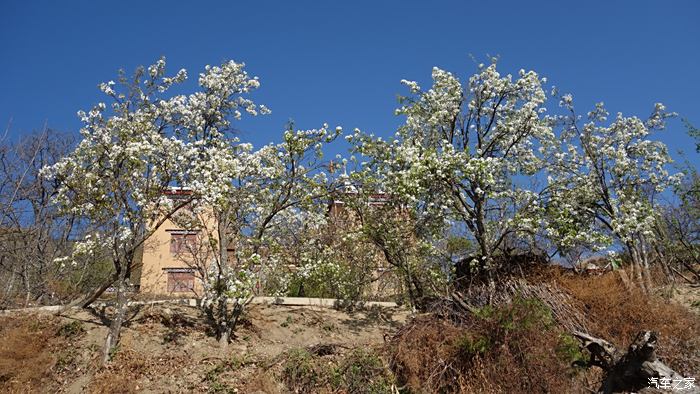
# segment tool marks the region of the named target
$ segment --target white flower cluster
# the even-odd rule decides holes
[[[618,113],[610,124],[606,125],[609,115],[603,103],[598,103],[588,114],[588,122],[580,125],[580,117],[576,116],[570,95],[563,95],[562,100],[571,114],[557,118],[556,122],[563,125],[559,149],[553,156],[552,164],[547,168],[550,193],[548,215],[547,233],[557,243],[565,248],[577,245],[587,245],[601,250],[616,240],[629,247],[643,239],[645,243],[654,239],[653,227],[655,220],[653,193],[659,193],[678,182],[682,174],[670,174],[668,170],[671,159],[663,143],[649,139],[651,131],[663,129],[665,119],[675,114],[666,113],[664,105],[656,104],[653,113],[646,122],[636,117],[626,117]]]
[[[83,240],[75,242],[71,255],[58,257],[54,259],[54,263],[59,264],[60,269],[66,268],[66,264],[70,264],[71,267],[76,267],[79,261],[86,259],[93,258],[99,255],[103,246],[103,241],[98,234],[87,234]]]
[[[187,79],[187,71],[181,70],[173,76],[166,76],[165,58],[152,65],[138,70],[133,79],[120,76],[120,82],[128,85],[119,90],[113,81],[101,84],[100,89],[114,102],[110,107],[100,102],[88,112],[80,111],[79,115],[85,126],[81,130],[82,139],[74,151],[54,165],[43,169],[41,173],[49,179],[55,179],[59,184],[56,200],[62,208],[90,222],[94,230],[106,244],[119,246],[111,249],[115,261],[128,259],[136,246],[148,236],[157,222],[177,210],[177,204],[163,192],[175,184],[196,192],[195,197],[217,203],[226,196],[236,176],[257,172],[250,167],[260,167],[263,159],[252,153],[250,145],[239,143],[226,135],[232,120],[239,118],[241,110],[253,115],[270,112],[263,106],[258,106],[245,96],[260,86],[258,79],[247,74],[243,64],[230,61],[219,66],[209,67],[199,76],[201,90],[190,95],[165,96],[169,89]],[[75,252],[80,252],[82,243],[77,243]]]
[[[463,85],[452,73],[433,68],[433,86],[425,92],[416,82],[403,80],[411,95],[403,98],[397,112],[407,118],[394,137],[388,141],[357,131],[347,137],[356,152],[368,158],[358,176],[376,183],[419,211],[418,218],[432,217],[468,229],[479,245],[479,254],[488,256],[508,234],[544,235],[562,251],[582,244],[599,251],[617,240],[625,244],[640,238],[651,239],[654,212],[649,193],[658,193],[677,182],[680,176],[668,173],[670,158],[664,143],[649,139],[650,132],[664,128],[664,121],[671,115],[658,103],[647,121],[619,114],[607,125],[609,114],[601,102],[588,115],[588,122],[581,125],[581,118],[575,113],[573,96],[569,94],[559,96],[559,104],[567,115],[546,115],[547,95],[542,85],[547,82],[535,72],[520,70],[517,79],[510,75],[502,76],[494,64],[479,66],[479,71]],[[546,185],[536,189],[526,185],[533,175],[537,179],[547,179]],[[551,95],[559,95],[554,87]]]
[[[521,70],[516,80],[511,75],[501,76],[494,64],[484,66],[464,85],[451,73],[435,67],[432,72],[433,86],[425,92],[414,82],[402,81],[409,89],[412,96],[401,98],[402,106],[396,112],[406,116],[406,120],[392,140],[386,141],[357,131],[347,139],[352,142],[356,152],[370,158],[365,175],[379,178],[381,186],[420,210],[420,218],[433,218],[436,222],[463,223],[485,246],[483,253],[491,253],[503,238],[503,234],[514,231],[535,231],[540,223],[541,210],[531,208],[539,195],[519,186],[512,181],[519,176],[533,175],[542,171],[546,151],[553,145],[555,137],[552,128],[543,116],[546,95],[542,87],[544,80],[535,73]]]
[[[201,303],[205,306],[217,305],[222,302],[226,304],[229,300],[233,301],[244,302],[252,296],[256,286],[258,277],[257,273],[249,269],[234,268],[230,267],[221,268],[214,262],[208,264],[209,269],[206,272],[206,276],[203,281],[204,292]]]

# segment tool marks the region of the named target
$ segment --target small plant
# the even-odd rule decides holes
[[[314,388],[322,384],[325,375],[320,366],[316,365],[313,355],[304,349],[291,349],[288,353],[287,358],[283,368],[283,380],[289,389],[296,392],[312,392]]]
[[[294,320],[291,315],[289,315],[285,318],[287,319],[279,325],[282,327],[287,328],[290,324],[294,323]]]
[[[556,349],[556,354],[570,365],[575,366],[585,366],[587,362],[586,357],[582,351],[577,340],[572,336],[568,334],[561,334],[559,338],[559,344]]]
[[[186,334],[185,330],[178,327],[172,327],[164,334],[163,339],[163,344],[177,344],[181,343],[182,337]]]
[[[476,317],[483,319],[487,319],[493,316],[495,309],[490,305],[486,305],[482,307],[473,309],[473,312]]]
[[[235,370],[246,366],[254,361],[250,356],[248,353],[244,353],[242,356],[234,355],[232,357],[227,363],[227,365],[230,369]]]
[[[58,335],[68,339],[71,338],[77,337],[85,333],[85,330],[82,322],[78,320],[73,321],[65,324],[60,327],[57,332]]]
[[[509,306],[493,310],[486,319],[488,320],[493,318],[499,328],[507,332],[510,331],[524,332],[533,329],[538,329],[547,330],[553,327],[555,322],[550,308],[541,301],[533,298],[524,298],[516,297]]]
[[[470,357],[476,355],[482,355],[492,348],[493,345],[491,341],[488,337],[480,336],[475,339],[470,334],[465,334],[456,341],[455,346],[456,350],[461,354]]]
[[[69,370],[74,365],[75,365],[78,354],[75,348],[69,347],[66,351],[60,352],[57,356],[55,367],[58,371],[65,370]]]
[[[225,383],[221,382],[221,374],[225,371],[227,363],[223,362],[217,365],[212,369],[207,372],[204,379],[208,386],[208,392],[211,393],[223,394],[236,393],[232,388],[228,387]]]
[[[120,349],[120,346],[118,345],[113,347],[109,350],[109,352],[108,357],[109,355],[109,360],[113,360],[116,355],[117,355]]]
[[[338,368],[333,371],[333,375],[332,382],[336,389],[351,394],[367,393],[376,394],[391,393],[392,377],[389,373],[380,357],[371,351],[360,349],[356,349],[343,359]]]

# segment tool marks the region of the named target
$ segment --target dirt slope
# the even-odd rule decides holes
[[[248,310],[237,332],[237,338],[224,350],[209,333],[204,320],[196,308],[174,305],[148,306],[134,312],[123,333],[121,344],[108,369],[98,369],[99,354],[106,329],[99,315],[82,311],[60,318],[46,314],[0,316],[0,392],[63,392],[72,393],[95,392],[153,392],[284,392],[278,376],[286,353],[291,349],[327,345],[335,352],[344,353],[356,348],[368,349],[382,347],[385,336],[389,336],[408,318],[405,310],[387,308],[348,312],[319,308],[254,305]]]

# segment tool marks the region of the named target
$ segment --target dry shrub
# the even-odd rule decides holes
[[[425,315],[417,317],[401,329],[397,335],[390,341],[390,352],[392,356],[390,363],[390,367],[399,380],[399,384],[407,386],[415,390],[423,386],[423,382],[428,383],[428,379],[436,373],[435,369],[445,365],[446,361],[451,360],[454,356],[454,345],[465,330],[457,327],[450,321],[438,318],[432,315]]]
[[[52,385],[53,369],[57,360],[57,351],[67,339],[57,334],[60,328],[60,321],[52,316],[36,316],[8,316],[0,319],[0,387],[2,392],[14,392],[43,391]]]
[[[387,369],[382,359],[374,352],[370,350],[361,348],[357,348],[345,356],[332,371],[333,375],[333,385],[335,390],[350,394],[379,394],[390,393],[393,382],[393,377]]]
[[[330,380],[331,372],[330,374],[328,363],[313,354],[307,350],[302,348],[294,348],[287,352],[286,359],[283,365],[282,376],[282,380],[286,387],[292,392],[296,393],[319,392],[329,392]]]
[[[479,287],[467,289],[459,297],[443,300],[435,314],[420,316],[400,330],[390,343],[391,366],[399,383],[416,392],[516,393],[525,392],[582,392],[597,386],[602,373],[599,369],[581,369],[588,359],[587,352],[582,353],[578,342],[569,334],[573,330],[582,330],[611,342],[624,352],[640,331],[651,330],[660,333],[658,353],[662,360],[685,376],[697,376],[700,360],[700,322],[697,316],[681,306],[654,295],[650,296],[626,287],[617,272],[591,275],[577,275],[557,267],[542,267],[526,278],[505,280],[498,285],[495,292]]]
[[[96,373],[89,387],[89,392],[114,393],[124,394],[136,392],[134,383],[146,373],[147,367],[147,362],[146,358],[130,349],[117,348],[119,349],[114,356],[110,364],[105,368]]]
[[[666,301],[657,296],[644,294],[640,291],[626,288],[618,273],[610,272],[603,275],[591,276],[560,276],[557,281],[580,302],[588,318],[590,333],[611,342],[624,351],[641,330],[651,330],[659,333],[659,346],[657,354],[674,369],[685,376],[696,376],[700,370],[700,319],[681,305]]]
[[[393,376],[378,353],[371,349],[357,348],[343,355],[335,353],[335,350],[322,346],[314,346],[309,349],[296,348],[287,352],[281,373],[282,381],[290,392],[299,393],[335,393],[358,394],[392,394]],[[326,350],[331,350],[330,354]]]
[[[390,366],[400,385],[405,385],[413,392],[475,393],[492,392],[524,393],[537,392],[570,392],[580,386],[576,368],[571,365],[583,357],[574,341],[558,328],[548,308],[538,300],[516,299],[510,304],[495,308],[489,307],[481,308],[459,323],[432,315],[418,317],[399,331],[389,344],[391,356]]]
[[[543,269],[538,269],[532,278],[526,278],[507,277],[499,281],[495,288],[486,284],[473,286],[461,292],[453,293],[452,299],[439,301],[442,306],[441,310],[451,311],[455,321],[459,321],[465,310],[462,305],[467,305],[467,309],[471,307],[483,307],[487,305],[507,305],[519,298],[536,299],[549,308],[553,317],[558,325],[569,331],[588,331],[585,315],[581,309],[580,303],[573,299],[570,294],[555,283],[547,280]],[[453,310],[456,305],[457,310]]]

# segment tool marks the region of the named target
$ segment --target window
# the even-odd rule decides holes
[[[167,292],[189,292],[194,290],[194,285],[195,277],[193,269],[166,269],[167,277]]]
[[[197,233],[179,232],[171,232],[170,249],[170,254],[178,254],[192,252],[195,247],[197,243]]]

